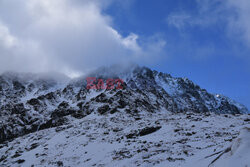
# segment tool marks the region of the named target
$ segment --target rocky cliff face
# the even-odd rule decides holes
[[[109,68],[101,68],[77,79],[70,80],[65,77],[56,75],[57,77],[45,75],[10,73],[5,73],[0,76],[0,143],[17,137],[22,135],[41,130],[66,124],[69,120],[69,116],[75,119],[80,119],[92,113],[100,115],[114,114],[116,112],[129,114],[135,117],[141,112],[156,113],[160,111],[167,111],[175,113],[188,112],[203,113],[207,113],[211,112],[221,114],[240,114],[248,112],[247,108],[240,104],[235,102],[224,96],[211,94],[186,78],[177,78],[164,73],[158,72],[145,67],[133,66],[129,68],[121,68],[114,66]],[[123,86],[123,90],[92,90],[86,89],[86,77],[95,77],[104,79],[113,78],[119,78],[124,80]]]

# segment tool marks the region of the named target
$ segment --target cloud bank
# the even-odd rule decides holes
[[[104,14],[102,10],[113,2],[110,0],[105,2],[96,0],[17,0],[0,0],[0,72],[7,71],[23,71],[34,72],[57,71],[69,74],[74,74],[98,66],[130,61],[143,61],[147,59],[151,59],[151,55],[159,54],[166,43],[161,40],[154,40],[151,42],[142,42],[139,44],[138,40],[139,36],[132,33],[128,36],[124,37],[112,27],[112,17]]]

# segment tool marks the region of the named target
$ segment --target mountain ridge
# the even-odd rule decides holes
[[[190,80],[186,78],[182,78],[172,77],[171,75],[135,65],[122,67],[117,65],[117,66],[106,67],[100,68],[83,76],[71,80],[67,79],[63,80],[50,76],[31,74],[5,73],[0,76],[0,104],[1,110],[0,139],[0,143],[19,136],[39,130],[62,125],[67,122],[67,116],[71,116],[75,118],[80,119],[88,115],[93,112],[101,115],[110,114],[117,112],[125,112],[134,115],[143,111],[150,112],[157,112],[163,110],[175,113],[190,112],[208,113],[213,112],[219,114],[241,114],[249,112],[247,108],[240,104],[222,95],[214,95],[201,88]],[[121,78],[124,82],[122,90],[90,90],[86,89],[86,77],[95,77],[103,79],[112,78]]]

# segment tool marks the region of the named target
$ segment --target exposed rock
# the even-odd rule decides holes
[[[104,114],[110,110],[110,109],[109,105],[105,105],[103,106],[98,108],[98,113],[103,114]]]
[[[147,127],[143,129],[139,130],[139,136],[144,136],[155,132],[161,128],[161,126],[157,126],[159,127]]]

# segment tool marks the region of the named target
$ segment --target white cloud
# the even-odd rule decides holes
[[[144,61],[147,50],[152,52],[147,54],[155,55],[155,51],[144,46],[138,45],[138,35],[132,33],[128,37],[124,37],[112,27],[112,18],[102,13],[102,9],[112,2],[111,0],[103,2],[98,0],[21,0],[0,0],[0,72],[10,70],[36,72],[50,71],[50,70],[68,73],[74,73],[98,66],[105,65],[127,61],[140,60]],[[162,45],[158,47],[158,53],[164,46]],[[158,43],[151,42],[152,45],[158,45]]]
[[[15,37],[11,36],[11,34],[9,32],[8,28],[3,25],[0,23],[0,46],[4,47],[5,48],[10,48],[14,46],[16,42],[16,41]]]
[[[227,4],[229,8],[233,8],[236,14],[234,17],[230,18],[229,23],[230,29],[230,33],[231,31],[232,35],[236,35],[236,34],[240,35],[240,37],[246,41],[248,46],[250,47],[250,24],[249,20],[250,12],[250,1],[248,0],[236,0],[238,1],[232,0],[228,0],[227,3]]]
[[[173,26],[179,29],[179,30],[186,27],[186,25],[191,24],[193,23],[191,23],[192,19],[191,16],[187,13],[182,12],[178,12],[176,13],[172,13],[168,16],[166,22],[167,20],[168,24]]]
[[[168,16],[166,20],[168,24],[177,28],[180,30],[184,30],[188,27],[192,27],[197,26],[205,28],[213,26],[217,24],[225,24],[227,28],[225,31],[231,38],[236,38],[241,37],[245,41],[248,46],[250,46],[250,24],[249,20],[250,12],[250,0],[227,0],[223,1],[219,0],[196,0],[197,4],[197,12],[180,11],[172,13]]]
[[[197,11],[194,11],[190,12],[183,10],[171,13],[167,18],[166,20],[169,25],[174,26],[180,30],[187,28],[187,26],[193,27],[194,26],[199,26],[205,28],[206,28],[217,23],[222,21],[225,19],[224,10],[220,7],[221,3],[217,0],[196,0],[197,4]]]
[[[42,52],[39,47],[35,42],[27,40],[25,41],[19,39],[12,35],[7,27],[0,23],[0,71],[13,70],[19,71],[23,70],[25,71],[30,70],[30,68],[34,69],[36,71],[35,69],[43,68],[42,67],[45,63],[45,56],[41,56]],[[39,63],[35,63],[39,60]]]
[[[220,15],[214,11],[210,13],[202,12],[197,15],[198,14],[191,14],[181,11],[183,12],[177,12],[170,14],[167,18],[167,20],[168,24],[177,28],[180,30],[182,30],[188,27],[200,26],[201,27],[205,28],[215,24],[220,21],[221,18],[216,15]]]

